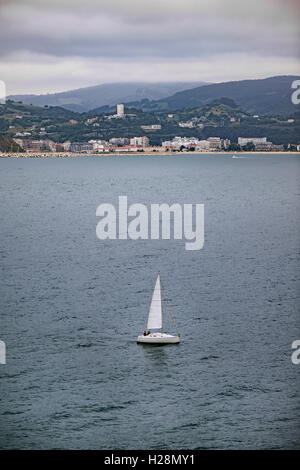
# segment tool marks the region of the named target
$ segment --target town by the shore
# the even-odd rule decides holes
[[[78,119],[65,120],[65,117],[60,118],[61,111],[55,116],[30,115],[31,110],[9,101],[6,108],[7,133],[0,137],[0,149],[5,155],[15,157],[26,156],[35,157],[73,157],[81,155],[106,155],[110,156],[121,155],[162,155],[194,153],[201,154],[232,153],[269,153],[300,152],[300,145],[297,140],[291,141],[273,134],[269,134],[268,128],[259,128],[259,132],[252,134],[253,123],[261,122],[259,115],[248,116],[221,102],[210,105],[209,117],[206,108],[195,109],[190,120],[184,121],[179,120],[181,114],[168,113],[165,117],[143,113],[138,115],[130,110],[126,114],[124,104],[117,104],[117,114],[110,112],[88,117],[79,115]],[[204,129],[218,129],[220,123],[216,117],[221,113],[226,114],[232,127],[228,127],[226,132],[222,127],[222,136],[210,135]],[[295,126],[295,119],[291,118],[285,121],[278,121],[274,117],[273,124],[279,126]],[[290,131],[293,127],[288,127],[288,136],[294,136]],[[240,125],[242,125],[241,134],[237,134]],[[261,137],[262,129],[266,131],[265,135]],[[243,119],[250,122],[245,126]],[[42,114],[48,111],[43,108]],[[216,131],[211,130],[212,134]]]

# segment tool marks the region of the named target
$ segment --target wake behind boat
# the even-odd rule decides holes
[[[174,325],[177,331],[177,335],[171,335],[163,332],[162,311],[162,304],[161,285],[160,274],[158,274],[153,294],[148,317],[147,328],[148,332],[144,331],[144,333],[138,336],[137,341],[138,343],[159,344],[163,344],[180,343],[180,337],[175,320],[172,314],[171,310],[169,310],[170,315],[174,323]],[[151,330],[162,330],[152,332]]]

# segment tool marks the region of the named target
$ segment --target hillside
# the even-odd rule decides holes
[[[125,108],[126,117],[118,119],[113,118],[114,109],[104,112],[75,113],[60,107],[37,107],[9,101],[4,105],[0,105],[0,132],[12,138],[38,139],[49,140],[60,143],[67,141],[75,142],[79,141],[86,142],[92,139],[108,140],[114,137],[124,137],[128,138],[145,135],[150,138],[150,143],[156,145],[175,136],[193,136],[199,138],[206,138],[212,136],[228,138],[235,142],[238,136],[250,137],[257,136],[265,136],[271,141],[278,144],[300,143],[300,113],[295,113],[293,122],[289,122],[284,118],[276,115],[256,117],[240,109],[232,99],[222,98],[202,106],[182,109],[172,112],[145,112],[141,110],[132,108]],[[143,126],[153,124],[161,126],[157,129],[144,129]]]
[[[30,104],[38,106],[59,106],[74,111],[81,112],[85,112],[98,107],[115,105],[118,103],[124,103],[143,100],[143,99],[158,100],[169,96],[179,91],[200,86],[207,83],[198,81],[200,82],[177,82],[155,83],[119,83],[105,84],[77,89],[59,93],[37,95],[33,94],[29,95],[12,95],[7,98],[16,101],[21,101],[25,104]]]
[[[137,107],[146,111],[167,111],[178,110],[186,108],[192,108],[209,103],[213,100],[224,97],[234,100],[242,110],[253,114],[268,115],[272,115],[289,114],[294,113],[299,109],[299,105],[295,106],[291,101],[292,90],[291,83],[295,80],[300,78],[299,76],[279,76],[264,79],[254,80],[248,80],[220,83],[207,85],[175,93],[173,96],[152,102],[145,100],[139,103],[133,102],[132,106]]]
[[[10,137],[1,133],[0,134],[0,152],[21,152],[23,151],[21,147]]]
[[[29,132],[33,134],[46,126],[51,128],[66,122],[79,115],[78,114],[60,107],[40,107],[28,105],[7,100],[5,104],[0,104],[0,132],[5,132],[12,136],[20,132]]]

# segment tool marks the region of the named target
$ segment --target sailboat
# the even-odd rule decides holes
[[[147,328],[148,332],[144,331],[143,334],[138,336],[137,341],[138,343],[159,344],[180,343],[180,336],[175,320],[169,307],[169,312],[172,319],[178,335],[171,335],[163,332],[162,297],[161,293],[162,289],[160,274],[158,274],[153,294],[149,312],[147,324]],[[159,331],[151,331],[153,330],[161,330]]]

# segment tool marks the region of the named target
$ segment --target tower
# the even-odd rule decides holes
[[[117,104],[117,116],[120,117],[124,117],[124,104]]]

